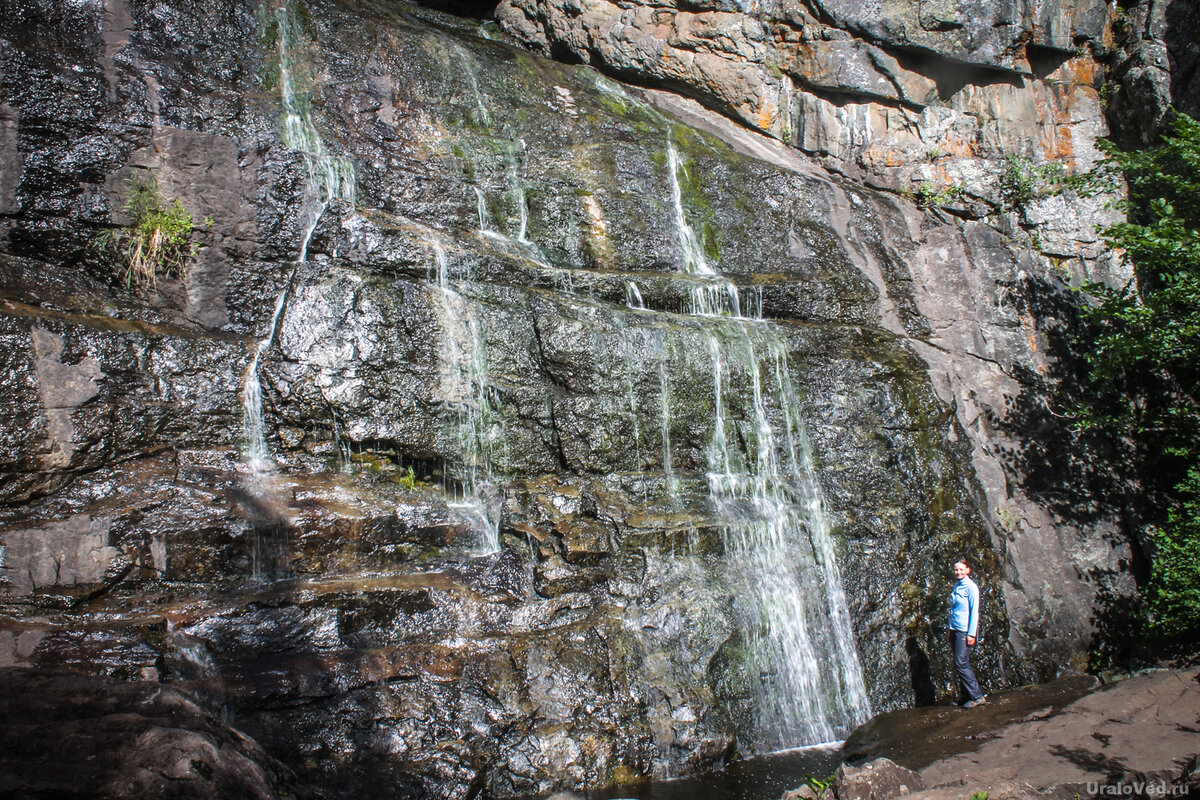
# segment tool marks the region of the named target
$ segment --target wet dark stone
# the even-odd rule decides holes
[[[988,693],[988,703],[973,709],[944,706],[896,710],[882,714],[856,730],[845,742],[843,753],[847,762],[860,764],[879,758],[886,758],[910,770],[920,770],[937,760],[976,749],[987,737],[982,735],[1037,712],[1044,714],[1064,707],[1096,688],[1100,684],[1095,677],[1087,675],[1068,675],[1046,684]]]
[[[173,798],[269,800],[312,797],[290,770],[270,757],[248,737],[211,716],[184,693],[153,681],[126,682],[54,671],[6,669],[0,675],[0,795],[38,800],[53,798]]]

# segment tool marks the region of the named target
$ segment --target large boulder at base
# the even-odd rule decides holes
[[[144,800],[174,798],[181,800],[279,800],[312,796],[298,787],[291,772],[269,756],[249,738],[205,712],[191,698],[171,686],[148,682],[127,682],[60,672],[0,669],[0,797],[33,800],[101,798],[108,800]]]

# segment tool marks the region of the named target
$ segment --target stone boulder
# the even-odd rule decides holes
[[[886,800],[907,795],[925,789],[926,784],[923,778],[917,773],[885,758],[879,758],[857,767],[846,764],[841,765],[835,774],[831,789],[837,800]]]
[[[60,672],[7,669],[0,671],[0,796],[38,800],[42,798],[105,798],[109,800],[279,800],[312,796],[296,784],[294,775],[243,734],[219,721],[174,687],[150,682],[127,682]]]

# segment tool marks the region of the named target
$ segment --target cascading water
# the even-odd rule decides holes
[[[788,342],[776,323],[762,319],[760,292],[740,288],[716,270],[704,248],[703,232],[688,220],[684,189],[691,179],[669,131],[666,143],[667,185],[680,259],[677,285],[682,288],[684,314],[648,309],[639,284],[627,280],[615,322],[620,331],[615,356],[620,363],[633,469],[647,503],[687,516],[698,501],[706,503],[720,522],[720,584],[733,591],[738,677],[734,701],[746,718],[741,731],[744,754],[832,740],[870,713],[838,571],[834,544],[801,419],[801,405],[787,363]],[[430,294],[441,327],[441,390],[456,458],[447,467],[449,506],[481,533],[480,553],[499,550],[494,506],[496,449],[505,445],[504,412],[490,388],[486,307],[469,273],[456,274],[444,246],[431,243]],[[570,270],[552,268],[529,235],[530,219],[522,177],[521,148],[511,138],[491,137],[481,160],[500,154],[507,202],[490,204],[482,184],[464,189],[477,217],[477,235],[497,243],[509,257],[520,257],[550,271],[554,288],[571,293]],[[675,403],[693,403],[706,378],[711,389],[712,425],[698,474],[689,411],[676,416]],[[644,466],[661,459],[662,488],[643,473]],[[707,557],[683,551],[674,557],[702,564]],[[478,81],[467,75],[477,105],[483,97]],[[505,207],[507,219],[493,212]]]
[[[767,323],[734,318],[709,327],[706,336],[710,352],[715,408],[714,433],[707,452],[709,496],[720,512],[726,549],[732,556],[739,601],[734,607],[746,642],[746,672],[754,696],[756,749],[765,750],[829,740],[870,714],[829,528],[799,412],[799,404],[790,379],[784,339]],[[742,446],[730,446],[734,430]],[[733,392],[735,382],[743,389]]]
[[[243,391],[245,460],[254,475],[269,469],[273,463],[266,440],[263,422],[262,395],[259,368],[261,356],[272,346],[298,270],[307,260],[310,241],[321,218],[332,200],[353,201],[355,194],[355,173],[352,164],[346,159],[329,154],[311,118],[311,98],[300,75],[301,63],[296,54],[302,32],[290,0],[271,5],[270,12],[277,45],[279,87],[281,104],[280,134],[283,145],[303,154],[307,176],[306,206],[303,216],[307,219],[297,258],[277,299],[266,335],[257,341],[244,377]]]
[[[448,483],[446,487],[452,498],[447,505],[482,534],[476,551],[483,555],[497,552],[500,548],[498,523],[488,501],[491,487],[492,446],[497,437],[488,378],[486,345],[475,309],[458,289],[458,282],[452,282],[450,264],[444,246],[433,244],[435,270],[429,280],[436,288],[434,295],[436,305],[442,317],[443,336],[441,340],[444,379],[442,393],[454,412],[453,435],[460,458],[455,470],[456,483]],[[467,275],[463,283],[470,283]]]
[[[708,320],[696,323],[709,354],[713,390],[714,428],[706,453],[709,498],[718,511],[733,585],[736,589],[735,612],[745,644],[743,670],[752,695],[753,741],[742,745],[755,753],[830,740],[870,715],[869,704],[856,651],[831,534],[788,367],[786,341],[772,323],[761,319],[761,298],[755,294],[745,303],[734,285],[717,274],[708,263],[702,242],[685,216],[680,176],[687,176],[675,148],[668,139],[667,159],[683,273],[705,282],[690,289],[690,315]],[[670,476],[668,372],[661,367],[664,469]]]
[[[631,309],[640,310],[645,310],[645,302],[636,281],[626,281],[625,285],[626,289],[626,306]]]
[[[741,316],[741,303],[737,287],[731,282],[718,275],[709,265],[701,242],[687,219],[683,205],[682,188],[679,177],[680,173],[686,171],[668,135],[667,146],[668,172],[671,187],[677,237],[683,261],[682,266],[684,272],[694,278],[695,282],[691,287],[688,313],[698,316]]]

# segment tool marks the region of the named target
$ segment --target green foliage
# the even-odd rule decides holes
[[[1162,528],[1153,532],[1155,553],[1147,595],[1153,630],[1162,636],[1183,638],[1200,632],[1200,469],[1193,458],[1193,465],[1183,482],[1176,487],[1181,497],[1179,505],[1170,509],[1167,522]]]
[[[1005,207],[1012,209],[1022,208],[1035,199],[1057,195],[1068,189],[1081,196],[1090,196],[1102,191],[1108,191],[1114,189],[1113,172],[1107,168],[1083,175],[1069,174],[1061,163],[1056,162],[1037,164],[1025,157],[1008,154],[1005,158],[1005,165],[1000,177],[1000,195]]]
[[[822,797],[828,792],[832,785],[835,777],[831,775],[824,779],[819,779],[807,773],[804,778],[804,782],[818,797]]]
[[[963,193],[962,187],[955,185],[950,185],[940,190],[936,186],[932,181],[926,181],[921,183],[915,194],[915,199],[918,205],[923,208],[939,207],[947,205],[959,199]]]
[[[1106,143],[1108,163],[1124,172],[1128,183],[1127,221],[1109,227],[1105,236],[1133,263],[1137,283],[1115,288],[1091,282],[1083,287],[1091,302],[1083,311],[1094,332],[1084,354],[1090,366],[1092,398],[1077,414],[1082,427],[1102,428],[1141,444],[1155,457],[1154,471],[1174,487],[1164,525],[1153,534],[1152,575],[1146,593],[1151,632],[1168,637],[1200,632],[1200,411],[1200,123],[1181,115],[1162,147],[1125,153]]]
[[[989,792],[987,791],[974,792],[970,797],[970,800],[988,800]]]
[[[1007,207],[1013,208],[1022,207],[1035,197],[1035,184],[1034,165],[1027,159],[1009,154],[1005,156],[1005,163],[1001,178],[1001,197]]]
[[[399,484],[410,491],[415,491],[420,483],[417,479],[413,468],[410,464],[402,476],[398,480]]]
[[[130,221],[127,227],[105,232],[98,238],[99,250],[113,258],[129,289],[153,286],[158,276],[182,274],[198,248],[192,241],[194,219],[177,198],[167,202],[161,196],[155,181],[145,182],[133,177],[128,182],[128,197],[122,209]]]

